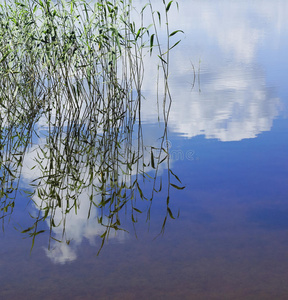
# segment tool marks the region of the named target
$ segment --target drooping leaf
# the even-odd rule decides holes
[[[179,190],[181,190],[185,188],[185,186],[181,187],[174,184],[170,183],[171,186]]]
[[[169,214],[170,218],[175,219],[175,218],[172,213],[171,209],[168,207],[167,206],[167,210]]]
[[[166,12],[168,12],[170,8],[173,1],[174,0],[172,0],[167,4],[166,8]]]

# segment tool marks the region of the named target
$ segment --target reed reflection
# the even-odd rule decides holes
[[[171,99],[167,80],[170,49],[174,48],[169,43],[169,29],[167,35],[167,49],[162,49],[154,21],[152,25],[155,32],[150,40],[150,47],[144,48],[149,28],[143,26],[138,29],[130,18],[131,6],[126,1],[119,3],[99,1],[92,7],[85,2],[73,3],[72,9],[64,3],[40,2],[25,2],[3,7],[9,12],[3,15],[0,26],[6,30],[1,33],[0,83],[1,93],[1,208],[3,225],[17,203],[17,193],[23,192],[30,198],[37,210],[31,213],[31,224],[21,232],[31,237],[33,247],[36,237],[45,231],[49,232],[49,249],[56,250],[47,254],[56,262],[63,263],[76,258],[76,254],[69,246],[72,240],[78,245],[84,236],[93,242],[96,236],[101,236],[100,251],[111,233],[126,230],[122,223],[123,216],[128,215],[132,224],[137,223],[139,214],[143,214],[143,205],[138,202],[146,202],[146,220],[150,219],[151,206],[154,195],[162,190],[162,181],[159,175],[160,170],[165,170],[168,182],[165,186],[166,208],[161,229],[163,233],[167,218],[174,218],[170,207],[169,186],[181,189],[178,185],[170,184],[171,177],[180,182],[170,168],[167,138],[167,128]],[[162,71],[163,91],[158,91],[158,101],[162,108],[162,134],[154,144],[146,144],[141,124],[141,110],[143,98],[141,88],[144,72],[142,56],[144,50],[159,57],[158,71]],[[167,7],[164,0],[164,10],[168,28],[168,13],[171,3]],[[139,16],[143,20],[144,8]],[[83,226],[87,219],[93,220]],[[9,13],[14,19],[9,18]]]

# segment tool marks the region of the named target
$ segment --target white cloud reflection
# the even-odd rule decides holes
[[[63,241],[60,243],[51,239],[50,250],[45,248],[46,255],[50,258],[52,262],[63,264],[67,262],[75,260],[77,257],[77,249],[85,238],[88,241],[90,245],[96,245],[99,249],[99,239],[96,244],[96,237],[98,237],[104,232],[105,227],[98,223],[99,210],[93,205],[90,208],[89,192],[88,188],[84,188],[77,198],[77,213],[74,208],[68,213],[65,212],[68,206],[66,201],[67,189],[63,190],[61,194],[62,202],[62,207],[57,207],[53,212],[53,220],[56,225],[61,224],[56,227],[52,227],[52,235],[56,240]],[[48,160],[44,158],[42,153],[39,149],[39,147],[44,146],[45,140],[39,139],[38,143],[33,146],[25,156],[23,164],[22,177],[22,185],[29,183],[36,178],[40,178],[43,174],[35,160],[41,158],[43,167],[48,164]],[[121,242],[128,238],[127,234],[123,231],[117,231],[111,230],[111,234],[109,235],[109,239],[115,239],[119,242]],[[36,193],[31,197],[33,198],[34,206],[36,210],[43,206],[43,201]],[[50,223],[51,213],[50,212],[45,222],[49,229]],[[97,204],[100,199],[96,196],[94,200]],[[81,170],[81,172],[88,172],[88,170]],[[103,223],[107,220],[103,217]],[[41,211],[42,215],[44,215],[44,211]],[[66,240],[70,242],[68,246]],[[35,165],[37,166],[31,170],[31,169]],[[68,177],[65,181],[69,181]],[[94,182],[94,184],[98,184],[98,182]]]
[[[230,69],[234,75],[229,78],[229,74],[225,74],[227,70],[222,70],[221,77],[209,80],[209,74],[207,74],[207,81],[201,85],[202,93],[181,93],[181,107],[177,99],[176,101],[178,108],[172,109],[169,121],[170,129],[190,138],[199,135],[204,134],[206,138],[215,138],[224,141],[239,141],[246,138],[255,138],[259,133],[270,130],[272,126],[273,120],[278,113],[279,99],[273,97],[271,91],[266,88],[261,77],[253,76],[253,74],[243,74],[240,69],[233,71]]]
[[[87,218],[90,207],[89,195],[84,190],[78,198],[79,206],[77,210],[77,215],[74,211],[66,214],[65,227],[65,238],[70,242],[69,246],[65,241],[61,243],[52,240],[51,250],[45,249],[46,255],[50,258],[52,262],[63,264],[67,262],[75,260],[77,257],[77,248],[80,246],[84,239],[88,240],[89,244],[99,249],[99,239],[96,244],[96,237],[99,237],[104,231],[104,227],[98,223],[97,219],[98,213],[96,207],[92,207],[89,219]],[[61,226],[53,228],[53,235],[57,240],[62,240],[63,228],[63,216],[61,210],[57,208],[54,218],[55,225],[62,221]],[[109,235],[109,239],[115,239],[119,242],[122,242],[129,237],[127,235],[124,231],[116,231],[111,230],[111,234]],[[41,200],[34,196],[33,199],[37,204],[41,204]],[[63,201],[63,205],[65,205],[65,201]]]
[[[214,138],[224,141],[239,141],[246,138],[253,138],[262,132],[270,130],[273,122],[279,111],[280,100],[274,96],[273,88],[268,86],[264,66],[259,63],[259,53],[262,47],[266,47],[272,42],[276,45],[281,32],[285,30],[287,35],[288,22],[286,17],[288,13],[288,4],[284,1],[212,1],[184,1],[180,3],[180,13],[171,15],[171,24],[177,24],[178,28],[184,28],[186,37],[179,46],[173,49],[170,70],[170,85],[173,97],[173,103],[169,120],[169,129],[189,138],[199,135],[203,135],[207,138]],[[190,61],[195,65],[196,74],[200,65],[200,86],[197,77],[193,92],[190,87],[193,81],[193,71]],[[153,120],[156,111],[151,111],[151,105],[148,101],[145,111],[147,120]],[[153,94],[150,78],[146,78],[147,95]],[[200,87],[201,92],[197,93]]]
[[[95,205],[90,206],[91,202],[89,196],[91,193],[91,186],[83,189],[77,197],[77,212],[73,209],[66,213],[68,206],[66,198],[67,194],[67,189],[61,191],[62,207],[57,206],[53,213],[53,219],[55,224],[60,226],[51,228],[53,238],[62,242],[60,243],[51,239],[50,249],[44,248],[46,255],[50,258],[53,263],[57,263],[64,264],[76,260],[78,248],[84,240],[88,241],[90,245],[95,246],[98,252],[101,242],[99,237],[103,234],[106,228],[102,225],[98,223],[98,219],[100,211]],[[36,160],[40,160],[43,167],[50,165],[48,159],[44,157],[42,152],[39,148],[43,148],[46,143],[46,139],[40,138],[30,149],[25,155],[23,164],[21,185],[27,187],[27,185],[37,178],[41,178],[43,175]],[[152,127],[146,136],[144,144],[158,147],[157,140],[161,134]],[[109,235],[109,240],[113,239],[119,243],[123,242],[129,238],[129,233],[121,230],[116,231],[111,229]],[[43,207],[43,201],[38,195],[36,187],[36,192],[32,197],[36,211]],[[148,165],[151,155],[149,151],[144,151],[144,160]],[[159,167],[158,173],[159,177],[167,166],[164,161]],[[88,178],[89,170],[84,168],[81,170],[82,178]],[[133,164],[131,174],[133,175],[137,174],[137,166]],[[95,195],[93,201],[98,204],[101,199],[99,195]],[[48,227],[50,227],[51,212],[45,221]],[[145,169],[145,173],[151,171],[153,167],[149,166]],[[44,117],[41,122],[42,131],[45,127]],[[96,178],[93,183],[96,186],[100,185]],[[63,181],[68,185],[69,180],[68,176]],[[103,223],[107,222],[107,218],[103,216]],[[40,214],[44,215],[43,209]],[[61,136],[64,138],[64,134]],[[71,199],[71,202],[75,201]]]

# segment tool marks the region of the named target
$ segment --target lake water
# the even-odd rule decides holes
[[[182,183],[173,178],[171,183],[186,187],[181,190],[170,188],[171,210],[176,219],[167,218],[164,235],[159,235],[166,212],[166,195],[161,193],[155,195],[151,209],[150,221],[146,223],[146,216],[139,214],[139,220],[134,229],[128,216],[124,221],[125,228],[129,231],[112,234],[97,257],[101,242],[99,238],[100,229],[96,219],[98,213],[93,210],[87,222],[87,204],[84,200],[77,214],[71,213],[67,221],[66,234],[71,241],[69,245],[52,241],[51,250],[47,250],[48,231],[38,235],[30,255],[31,238],[24,239],[20,231],[30,226],[29,212],[38,212],[33,204],[28,205],[24,194],[17,195],[14,211],[1,236],[0,261],[1,299],[204,299],[288,299],[288,138],[288,87],[287,83],[288,65],[288,2],[284,0],[238,1],[219,0],[185,1],[179,2],[179,13],[174,9],[170,19],[171,30],[182,29],[185,33],[181,35],[182,41],[171,53],[169,85],[173,100],[169,115],[168,126],[168,144],[171,168]],[[146,98],[143,102],[142,113],[142,128],[146,138],[146,144],[156,145],[163,129],[157,122],[157,107],[155,100],[156,75],[152,71],[155,66],[147,60],[143,89]],[[24,167],[22,186],[32,177]],[[61,239],[63,227],[54,229],[54,237]],[[164,168],[158,172],[163,175],[163,186],[168,183]],[[29,162],[30,151],[26,162],[30,167]],[[42,227],[47,230],[48,225],[44,223]],[[145,206],[140,200],[139,207]]]

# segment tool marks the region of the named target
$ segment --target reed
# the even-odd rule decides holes
[[[1,208],[3,222],[14,211],[25,154],[33,147],[35,164],[30,168],[38,174],[30,183],[29,189],[23,189],[37,207],[40,213],[32,216],[32,225],[21,231],[32,238],[32,250],[36,235],[46,231],[40,228],[44,220],[49,222],[50,239],[55,240],[52,229],[61,224],[55,224],[55,214],[60,211],[62,215],[63,237],[59,242],[65,242],[65,225],[67,215],[74,210],[75,214],[81,205],[80,196],[85,192],[91,208],[87,211],[87,219],[93,206],[100,210],[98,221],[103,227],[101,250],[111,230],[126,230],[121,225],[121,210],[128,210],[132,223],[136,223],[138,214],[143,213],[137,206],[137,198],[148,202],[146,214],[149,221],[152,201],[155,192],[160,192],[158,170],[165,163],[167,167],[167,206],[162,228],[163,233],[168,216],[174,218],[170,206],[169,187],[183,188],[170,183],[172,176],[180,181],[170,168],[167,130],[168,119],[172,98],[168,86],[169,66],[169,53],[180,41],[171,45],[171,39],[182,30],[170,32],[168,15],[173,1],[167,3],[163,0],[163,5],[166,33],[164,48],[158,29],[162,19],[160,11],[155,12],[150,0],[139,13],[137,21],[133,19],[133,1],[103,1],[89,2],[85,0],[58,1],[22,0],[18,1],[6,1],[0,5],[0,81],[1,129],[0,134],[1,156]],[[144,99],[141,88],[145,71],[143,55],[158,55],[159,63],[158,68],[164,81],[161,101],[164,126],[159,148],[144,144],[141,122],[141,104]],[[150,196],[144,192],[143,187],[148,180],[152,183]],[[149,12],[152,17],[152,24],[144,25],[144,17]]]

